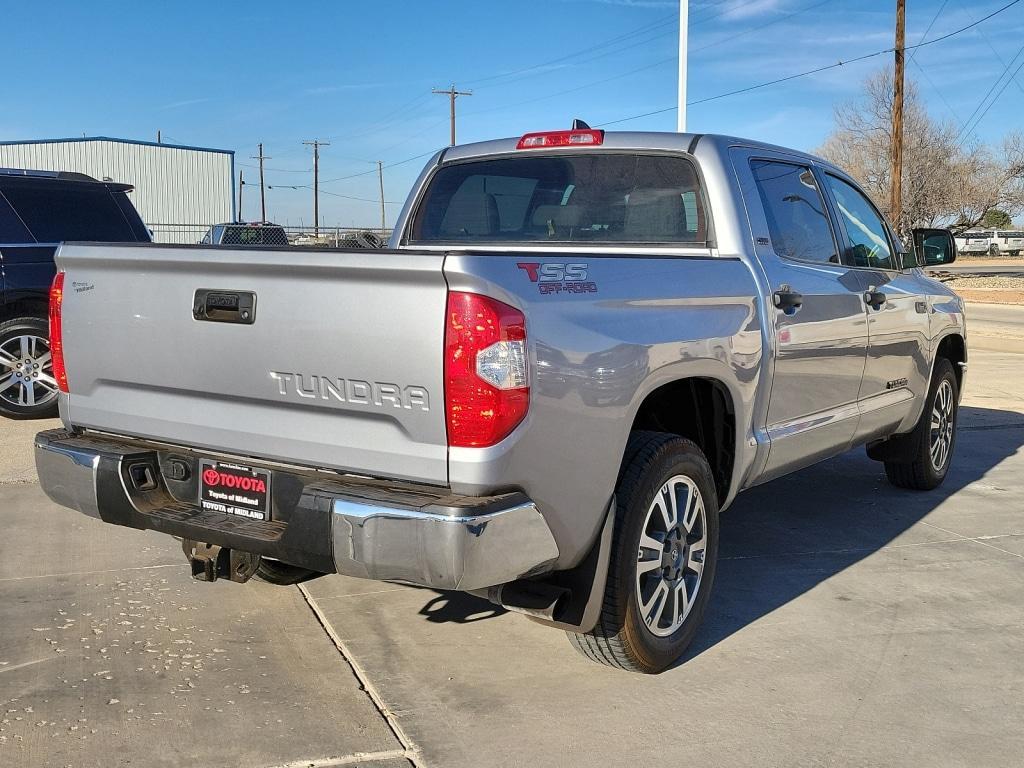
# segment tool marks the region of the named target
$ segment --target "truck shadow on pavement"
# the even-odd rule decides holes
[[[720,554],[713,594],[701,629],[681,664],[889,544],[957,493],[978,480],[1024,445],[1024,415],[1016,412],[962,406],[953,464],[942,486],[930,492],[906,490],[889,485],[882,464],[868,459],[862,447],[820,464],[744,492],[721,518]],[[926,540],[951,538],[937,528]]]
[[[720,555],[714,590],[704,622],[682,664],[873,553],[889,545],[959,491],[977,481],[1024,445],[1024,413],[973,407],[962,407],[952,470],[941,487],[929,493],[900,489],[888,484],[882,464],[868,459],[863,448],[856,448],[843,455],[745,492],[721,518]],[[428,621],[438,623],[471,623],[501,616],[507,611],[481,598],[461,592],[440,592],[424,589],[433,595],[418,612]],[[932,540],[945,536],[936,528]]]

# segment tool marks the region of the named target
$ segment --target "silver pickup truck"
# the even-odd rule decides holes
[[[326,572],[471,592],[567,632],[578,650],[594,661],[642,672],[662,671],[685,652],[705,612],[715,573],[720,513],[745,489],[864,444],[897,486],[926,490],[940,484],[949,469],[967,360],[963,302],[918,267],[953,261],[956,246],[945,230],[917,230],[906,249],[874,205],[844,172],[808,154],[730,137],[579,129],[452,147],[433,157],[411,191],[388,250],[260,249],[70,243],[60,249],[51,305],[53,364],[65,429],[38,434],[35,453],[41,485],[52,500],[114,525],[161,531],[180,539],[196,578],[245,580],[255,573],[282,583]]]

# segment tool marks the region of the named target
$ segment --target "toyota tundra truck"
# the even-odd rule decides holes
[[[595,662],[652,674],[681,657],[706,612],[716,568],[720,515],[743,490],[863,445],[897,487],[933,490],[949,471],[967,359],[962,300],[920,268],[952,261],[957,253],[948,230],[916,230],[906,247],[867,195],[841,169],[802,152],[725,136],[578,129],[446,148],[428,161],[398,219],[390,247],[382,251],[65,243],[59,250],[50,308],[51,344],[63,429],[40,432],[34,446],[41,485],[52,500],[110,524],[159,531],[179,539],[196,578],[290,582],[323,572],[470,592],[568,633],[577,650]]]

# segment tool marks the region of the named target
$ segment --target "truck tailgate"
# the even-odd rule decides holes
[[[70,393],[65,418],[73,425],[217,451],[366,474],[441,484],[447,483],[447,453],[443,393],[443,329],[447,290],[442,271],[443,255],[405,251],[207,248],[191,246],[130,246],[73,244],[61,246],[56,261],[65,274],[62,328]],[[251,295],[255,303],[246,322],[240,317]]]

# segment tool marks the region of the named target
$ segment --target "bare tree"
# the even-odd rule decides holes
[[[960,230],[976,226],[990,209],[997,207],[1012,212],[1024,210],[1024,136],[1012,133],[998,149],[979,143],[965,144],[958,128],[953,123],[936,121],[927,113],[915,83],[908,81],[905,92],[904,115],[904,160],[901,216],[894,224],[903,236],[914,226],[948,225]],[[859,181],[883,211],[887,212],[891,171],[891,115],[893,92],[891,72],[887,69],[871,74],[865,81],[862,95],[855,101],[839,105],[835,110],[835,128],[818,152]]]

